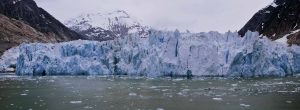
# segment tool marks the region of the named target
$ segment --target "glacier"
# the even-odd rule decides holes
[[[189,77],[193,76],[230,77],[249,77],[272,76],[285,76],[300,73],[300,47],[296,46],[288,46],[284,44],[272,41],[265,37],[260,35],[256,32],[247,32],[243,38],[236,32],[229,32],[222,34],[217,32],[197,33],[180,33],[178,30],[174,31],[164,31],[150,30],[148,37],[142,37],[137,34],[130,34],[126,37],[104,42],[81,40],[51,44],[36,43],[30,44],[23,44],[4,53],[5,58],[0,59],[0,64],[3,68],[8,65],[16,65],[16,74],[21,76],[60,75],[118,75],[141,76],[151,77],[174,76],[185,76]]]

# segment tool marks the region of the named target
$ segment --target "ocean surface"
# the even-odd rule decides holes
[[[242,79],[238,78],[234,79],[228,78],[196,78],[192,79],[178,78],[151,78],[137,77],[115,76],[66,76],[32,77],[20,77],[13,74],[0,74],[0,109],[3,110],[85,110],[300,110],[300,76],[295,76],[284,78],[258,78]]]

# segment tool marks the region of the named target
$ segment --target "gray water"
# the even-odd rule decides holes
[[[0,78],[0,110],[300,110],[300,77],[276,78],[237,79],[215,78],[198,78],[190,80],[184,79],[159,78],[153,79],[145,78],[123,77],[118,77],[108,76],[104,77],[96,76],[85,76],[69,77],[65,76],[49,77],[19,77],[12,75],[2,75]]]

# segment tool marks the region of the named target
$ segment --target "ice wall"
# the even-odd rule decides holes
[[[87,41],[81,40],[55,44],[23,44],[18,47],[20,53],[16,65],[17,66],[16,73],[19,75],[126,75],[154,77],[163,76],[231,76],[236,77],[243,76],[247,77],[258,76],[282,76],[300,73],[300,50],[298,46],[294,46],[288,47],[279,43],[274,42],[253,32],[248,32],[244,37],[240,37],[236,32],[229,32],[222,34],[217,32],[199,33],[196,34],[175,32],[167,32],[151,30],[150,34],[146,37],[141,38],[136,34],[132,34],[127,37],[105,42]]]

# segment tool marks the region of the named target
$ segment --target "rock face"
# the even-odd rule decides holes
[[[248,32],[242,39],[238,33],[233,33],[229,32],[224,34],[214,32],[193,34],[189,33],[181,33],[177,31],[173,32],[152,31],[146,38],[142,38],[137,34],[132,34],[127,37],[102,42],[92,41],[85,41],[81,40],[63,43],[53,44],[24,44],[6,53],[9,57],[12,52],[19,53],[16,65],[17,68],[16,73],[19,75],[105,75],[120,75],[143,76],[151,77],[170,76],[225,76],[232,77],[275,76],[285,76],[300,73],[300,64],[299,59],[300,49],[297,45],[289,47],[280,43],[270,41],[267,37],[262,37],[257,33]],[[12,61],[16,62],[15,57],[6,59],[8,65]]]
[[[269,39],[276,40],[285,37],[288,39],[286,41],[290,44],[296,44],[300,45],[300,33],[298,32],[292,33],[300,29],[300,1],[298,0],[275,0],[274,2],[265,8],[256,13],[250,20],[239,32],[242,36],[249,30],[252,31],[257,31],[261,34],[268,36]]]
[[[65,22],[66,26],[67,26],[71,29],[85,36],[87,36],[87,39],[92,40],[101,41],[112,40],[116,38],[124,37],[131,33],[139,33],[140,36],[144,36],[148,34],[148,27],[144,26],[141,25],[137,20],[133,18],[126,12],[122,10],[118,10],[116,11],[105,13],[95,13],[83,14],[75,18],[69,20]]]
[[[6,49],[21,43],[26,42],[58,42],[74,40],[78,39],[82,39],[83,37],[75,32],[70,30],[44,10],[41,8],[39,8],[33,0],[0,0],[0,20],[1,27],[0,32],[1,52]]]
[[[29,43],[30,42],[45,42],[50,41],[54,42],[57,40],[47,38],[44,34],[36,30],[30,26],[19,20],[12,19],[0,14],[0,48],[0,53],[2,53],[8,49],[12,47],[22,43],[25,42]]]

